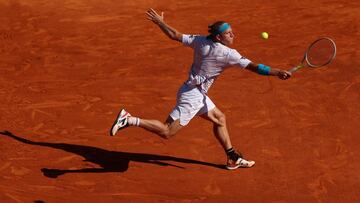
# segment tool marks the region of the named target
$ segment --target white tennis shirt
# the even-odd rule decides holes
[[[232,49],[218,42],[214,42],[210,39],[207,39],[206,36],[194,35],[189,35],[183,34],[182,41],[183,44],[194,49],[193,63],[190,70],[188,79],[186,84],[194,86],[198,86],[203,93],[206,94],[213,83],[218,76],[228,67],[232,66],[236,66],[241,68],[245,68],[252,61],[242,56],[234,49]]]

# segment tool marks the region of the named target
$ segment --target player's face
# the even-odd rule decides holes
[[[231,28],[228,29],[222,33],[220,35],[220,42],[225,45],[228,46],[232,45],[233,43],[234,38],[234,34]]]

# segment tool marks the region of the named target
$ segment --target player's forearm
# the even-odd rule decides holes
[[[276,70],[272,71],[269,66],[264,67],[264,65],[260,64],[256,64],[252,62],[246,67],[246,69],[258,74],[265,75],[271,75],[276,74]]]
[[[277,76],[281,79],[288,79],[291,75],[292,74],[288,72],[280,69],[275,68],[271,68],[268,66],[261,64],[257,64],[251,63],[245,68],[253,72],[263,75],[273,76]]]
[[[181,41],[181,37],[182,37],[181,33],[179,32],[175,29],[170,26],[163,21],[158,23],[157,24],[164,33],[165,34],[171,39],[174,40]]]
[[[275,68],[271,68],[269,72],[269,75],[274,76],[278,76],[280,72],[280,69]]]
[[[258,74],[265,75],[277,76],[279,72],[279,69],[273,68],[271,68],[268,66],[261,64],[250,63],[246,68],[251,71]]]
[[[256,74],[267,75],[276,76],[278,74],[279,70],[275,68],[271,68],[268,66],[262,64],[258,64],[250,63],[248,69],[249,69],[253,72],[258,73]]]

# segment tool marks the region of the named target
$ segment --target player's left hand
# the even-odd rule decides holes
[[[164,11],[163,13],[162,11],[160,16],[154,9],[150,8],[146,13],[148,16],[147,18],[152,21],[156,24],[161,24],[159,23],[164,22]]]
[[[285,80],[290,78],[292,74],[288,71],[283,70],[279,70],[278,75],[277,75],[280,79]]]

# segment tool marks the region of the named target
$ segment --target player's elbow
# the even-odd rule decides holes
[[[176,31],[176,32],[173,33],[169,35],[170,39],[181,42],[182,40],[182,34]]]
[[[258,72],[258,64],[252,63],[252,62],[247,65],[249,66],[246,66],[246,69],[256,73]]]

